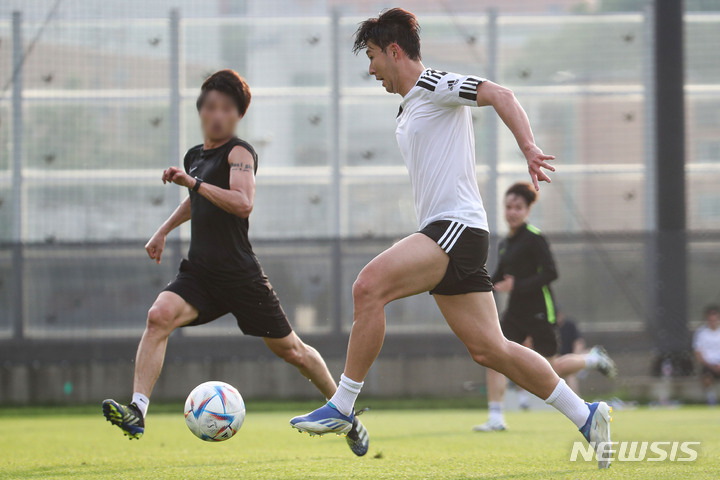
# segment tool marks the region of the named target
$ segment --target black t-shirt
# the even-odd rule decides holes
[[[226,284],[242,284],[249,283],[264,275],[248,238],[249,222],[247,218],[241,218],[223,210],[198,193],[191,191],[191,238],[188,259],[193,269],[210,281]],[[184,169],[190,176],[201,178],[205,183],[229,190],[230,167],[228,161],[229,154],[236,145],[246,149],[252,154],[257,172],[258,158],[252,146],[243,140],[234,137],[226,143],[214,149],[204,150],[202,145],[195,146],[188,151],[184,159]]]
[[[547,241],[536,227],[526,224],[519,228],[516,234],[501,241],[499,251],[500,256],[497,268],[492,278],[494,284],[501,281],[505,275],[514,275],[514,287],[510,295],[508,306],[508,312],[532,314],[542,312],[550,314],[549,307],[554,308],[553,296],[549,286],[558,276],[554,260]],[[555,318],[548,318],[553,323]]]

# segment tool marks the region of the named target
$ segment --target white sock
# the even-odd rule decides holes
[[[566,382],[561,378],[551,395],[544,402],[552,406],[569,418],[579,429],[586,423],[589,412],[589,408],[585,403],[571,388],[567,386]]]
[[[494,423],[504,423],[503,406],[502,402],[489,401],[488,404],[489,413],[488,420]]]
[[[132,401],[138,408],[141,412],[144,418],[146,415],[149,404],[149,400],[148,397],[141,393],[135,392],[132,397]]]
[[[350,379],[343,374],[342,375],[337,390],[329,402],[333,404],[338,411],[347,416],[351,415],[357,397],[360,392],[364,382],[357,382]]]
[[[525,390],[521,388],[519,388],[517,394],[518,399],[520,407],[523,408],[529,408],[530,406],[530,398],[529,393]]]

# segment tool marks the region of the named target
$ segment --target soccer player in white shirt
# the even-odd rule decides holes
[[[476,178],[473,128],[470,107],[492,106],[514,135],[527,161],[529,173],[536,190],[541,181],[551,182],[544,170],[555,171],[548,162],[555,157],[543,153],[535,143],[527,115],[510,90],[479,77],[444,72],[426,68],[421,62],[419,28],[416,17],[406,10],[395,8],[362,22],[355,35],[354,51],[366,50],[370,62],[369,71],[389,93],[403,96],[397,119],[396,137],[411,180],[419,226],[418,230],[379,255],[362,270],[353,286],[354,318],[345,367],[337,393],[322,408],[290,420],[293,427],[313,434],[344,433],[350,430],[355,419],[354,404],[369,370],[381,350],[385,331],[384,306],[394,300],[430,291],[449,326],[466,346],[473,360],[506,376],[518,385],[544,399],[574,422],[586,439],[603,450],[598,457],[601,469],[609,466],[610,407],[605,402],[585,403],[556,374],[546,359],[530,349],[509,341],[502,334],[492,292],[493,286],[485,267],[488,251],[488,225]]]
[[[720,380],[720,306],[715,305],[711,305],[705,308],[704,313],[706,324],[697,330],[693,339],[693,348],[697,360],[701,367],[701,379],[706,392],[708,405],[716,405],[718,401],[717,396],[713,388],[713,380]]]

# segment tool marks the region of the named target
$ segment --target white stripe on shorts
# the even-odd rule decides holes
[[[451,250],[464,231],[467,227],[466,225],[461,225],[463,226],[459,230],[450,244],[445,248],[445,252],[449,254]]]
[[[446,236],[438,242],[439,245],[447,254],[448,250],[448,246],[454,245],[456,240],[459,235],[459,233],[463,231],[466,226],[457,222],[453,222],[454,226],[448,235]]]
[[[449,226],[446,231],[441,238],[437,241],[438,245],[442,246],[442,244],[446,238],[456,226],[459,222],[451,222]]]

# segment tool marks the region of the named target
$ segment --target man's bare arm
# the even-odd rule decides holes
[[[230,168],[229,190],[224,189],[204,183],[200,185],[198,192],[217,206],[227,212],[242,218],[248,218],[254,206],[255,185],[254,168],[254,158],[246,148],[235,146],[229,155],[228,160]]]
[[[190,198],[188,197],[180,203],[180,204],[170,216],[158,229],[145,246],[146,251],[151,259],[155,260],[157,264],[161,264],[161,258],[165,245],[165,241],[168,234],[173,230],[189,220],[191,216]]]
[[[168,235],[173,230],[191,219],[191,211],[190,198],[186,197],[179,205],[166,221],[159,227],[158,232]]]
[[[554,155],[545,155],[540,148],[536,145],[528,117],[526,113],[511,90],[489,81],[485,81],[477,86],[477,106],[492,106],[505,124],[513,134],[519,147],[527,160],[529,172],[536,190],[539,190],[539,181],[551,182],[547,174],[542,169],[544,168],[554,172],[555,168],[546,161],[555,159]]]
[[[248,150],[239,146],[235,146],[227,157],[230,167],[229,190],[206,183],[201,183],[197,192],[218,207],[227,212],[242,218],[247,218],[253,209],[255,190],[254,165],[254,159]],[[163,182],[171,182],[191,189],[195,187],[197,180],[189,175],[178,167],[169,167],[163,174]]]
[[[702,354],[699,350],[695,350],[694,353],[696,359],[699,364],[702,365],[709,366],[708,362],[707,362]]]

